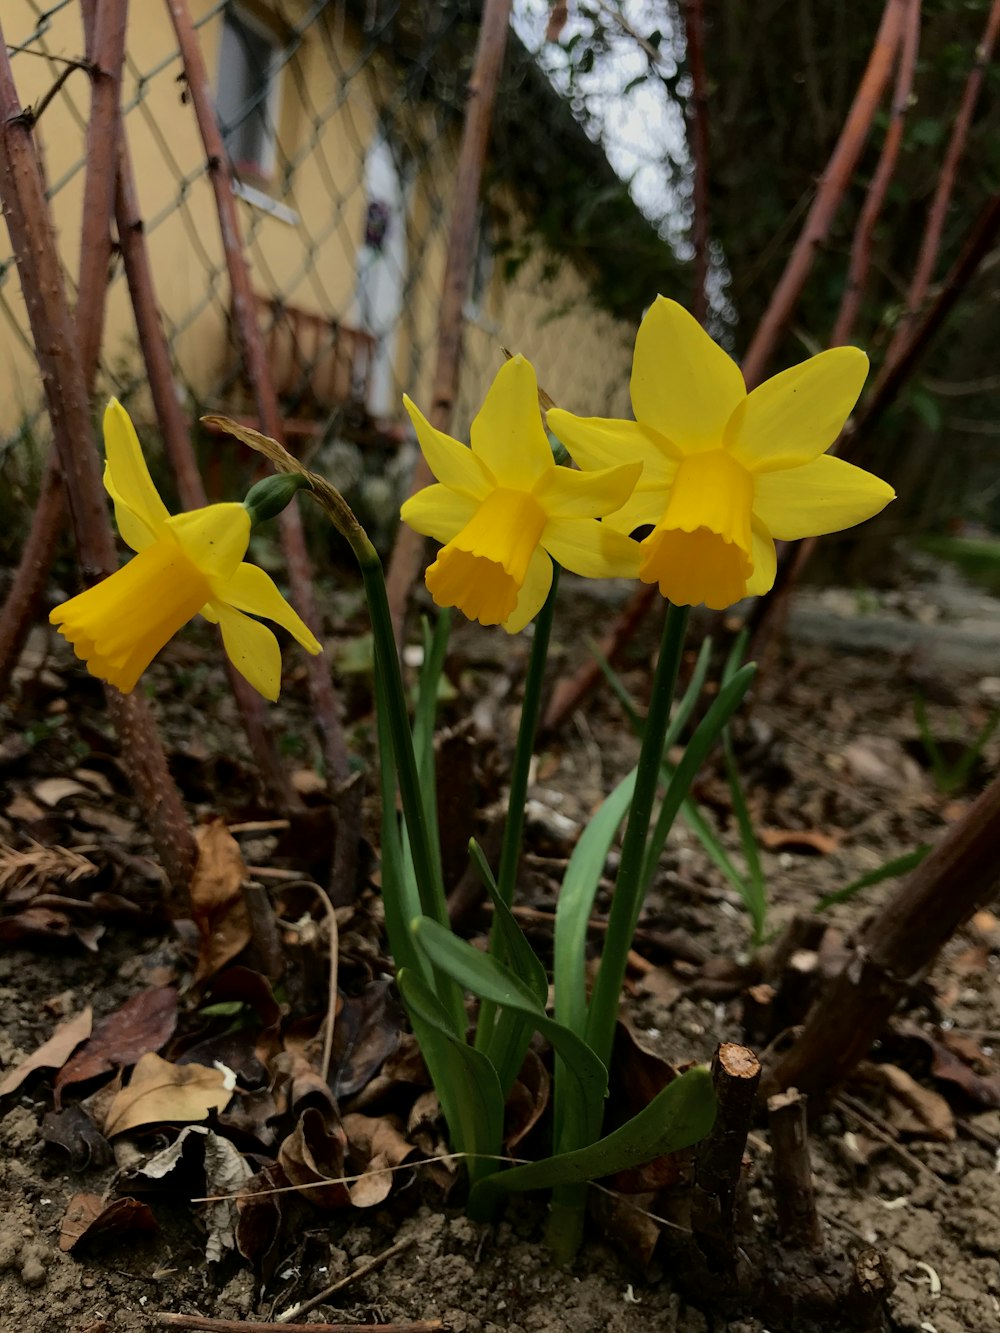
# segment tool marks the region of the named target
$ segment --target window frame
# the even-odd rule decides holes
[[[251,9],[240,3],[228,3],[223,10],[223,35],[227,24],[240,25],[267,45],[270,55],[266,73],[267,91],[260,104],[264,111],[258,161],[238,160],[233,156],[226,130],[220,123],[223,139],[233,170],[237,176],[259,184],[270,185],[275,180],[277,157],[283,48],[280,35],[263,19]],[[225,50],[224,35],[219,43],[219,65],[216,83],[217,99],[222,86]],[[245,119],[228,131],[243,129],[246,123]]]

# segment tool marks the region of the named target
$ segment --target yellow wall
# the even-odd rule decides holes
[[[255,290],[332,318],[350,318],[365,210],[363,157],[377,130],[380,107],[393,98],[393,73],[371,60],[344,82],[361,49],[338,6],[329,6],[311,27],[282,77],[277,129],[279,167],[286,157],[297,163],[286,195],[273,180],[268,191],[300,216],[295,227],[241,201]],[[192,109],[184,100],[179,57],[162,64],[177,47],[164,5],[143,2],[132,4],[123,100],[129,110],[126,123],[160,302],[181,380],[194,395],[205,397],[219,384],[233,358],[227,331],[228,290],[211,187]],[[463,430],[501,360],[501,343],[535,361],[541,383],[558,402],[584,414],[627,411],[627,378],[634,330],[592,309],[585,279],[566,262],[546,279],[544,257],[536,254],[508,285],[496,273],[466,333],[467,358],[455,430]],[[454,124],[443,131],[437,112],[406,107],[406,140],[419,169],[409,196],[408,236],[411,295],[403,313],[395,357],[396,378],[418,401],[427,402],[434,365],[434,339],[458,141]],[[78,71],[42,115],[37,134],[53,196],[54,219],[68,274],[77,272],[89,81]],[[41,398],[37,367],[19,334],[28,324],[15,275],[0,286],[0,442]],[[117,269],[108,304],[103,363],[140,375],[139,353],[125,285]],[[84,48],[77,4],[61,9],[34,47],[62,57],[77,57]],[[37,103],[61,66],[33,56],[14,54],[14,74],[23,104]],[[4,35],[11,46],[26,41],[38,21],[29,0],[3,0]],[[198,29],[210,79],[216,76],[222,19],[215,14]],[[215,0],[189,0],[195,22],[215,9]],[[306,9],[305,0],[283,0],[282,11],[293,19]],[[9,258],[7,236],[0,230],[0,264]],[[265,2],[245,6],[267,14]]]

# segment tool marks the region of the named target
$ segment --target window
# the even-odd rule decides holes
[[[218,82],[217,110],[224,141],[236,172],[265,180],[272,175],[275,161],[275,120],[277,102],[280,43],[273,33],[246,11],[231,5],[225,9]]]

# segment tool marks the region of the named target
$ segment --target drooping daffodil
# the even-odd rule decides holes
[[[455,607],[483,625],[500,625],[511,634],[525,627],[541,609],[552,583],[552,559],[575,573],[594,578],[635,577],[639,567],[640,549],[625,533],[599,521],[626,502],[642,469],[641,462],[621,459],[599,470],[579,472],[556,464],[542,423],[535,372],[524,356],[514,356],[499,370],[471,427],[471,448],[433,427],[408,397],[403,398],[424,455],[437,483],[416,493],[402,505],[401,518],[418,532],[444,544],[426,572],[426,585],[438,607]]]
[[[895,497],[892,488],[878,478],[825,452],[839,435],[859,395],[869,367],[863,351],[847,346],[826,350],[768,380],[748,394],[740,368],[683,307],[661,296],[649,309],[637,334],[630,391],[636,421],[581,418],[558,408],[548,412],[549,427],[583,468],[601,468],[626,460],[642,461],[643,471],[632,497],[603,523],[626,534],[651,524],[653,529],[642,541],[641,580],[656,584],[672,603],[722,609],[751,594],[763,594],[773,586],[776,569],[774,539],[791,540],[838,531],[876,515]]]
[[[242,503],[218,503],[171,517],[151,479],[133,424],[121,404],[112,398],[103,417],[106,458],[104,484],[113,502],[120,535],[137,554],[120,570],[53,609],[49,617],[92,673],[126,693],[131,691],[144,670],[175,633],[198,612],[220,626],[226,653],[238,671],[265,697],[274,701],[279,693],[281,670],[280,650],[274,633],[251,616],[263,616],[281,625],[310,653],[319,653],[322,647],[264,570],[243,561],[251,535],[251,514]]]

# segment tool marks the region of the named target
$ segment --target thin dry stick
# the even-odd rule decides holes
[[[750,389],[759,382],[799,298],[812,267],[817,248],[824,243],[864,145],[893,68],[909,0],[887,0],[867,66],[837,142],[820,182],[801,233],[748,348],[743,363],[743,372]]]
[[[66,514],[65,490],[56,450],[52,449],[47,458],[29,531],[3,607],[0,611],[0,699],[6,694],[13,672],[21,657],[31,626],[35,623],[52,566]]]
[[[213,91],[186,0],[165,0],[178,42],[187,86],[206,153],[209,176],[213,187],[231,292],[233,321],[263,432],[282,443],[284,434],[279,403],[257,320],[250,277],[232,183],[232,168],[215,115]],[[306,657],[315,718],[319,730],[331,793],[350,777],[348,754],[332,679],[321,654]],[[299,510],[294,504],[283,510],[279,522],[291,589],[300,615],[315,631],[320,627],[311,567]]]
[[[708,214],[708,199],[709,126],[707,80],[704,52],[704,23],[703,0],[686,0],[684,11],[688,69],[692,82],[692,93],[689,105],[694,166],[692,243],[694,248],[694,278],[692,312],[698,321],[704,324],[707,312],[708,248],[709,237]]]
[[[107,575],[117,567],[115,546],[101,483],[97,449],[90,423],[89,401],[31,127],[31,121],[20,106],[3,36],[0,28],[0,191],[36,350],[55,442],[66,481],[81,568],[87,583]],[[178,793],[168,769],[159,736],[145,701],[106,687],[108,707],[121,740],[123,758],[167,875],[174,886],[187,886],[195,857],[194,839]]]
[[[324,1082],[328,1082],[331,1063],[337,1005],[339,957],[339,933],[335,909],[329,895],[318,885],[310,881],[310,886],[323,904],[326,913],[329,931],[329,960],[328,1003],[321,1066],[321,1076]]]
[[[897,162],[911,99],[919,45],[921,13],[921,0],[908,0],[889,122],[876,170],[871,181],[853,238],[846,286],[830,340],[831,347],[847,344],[852,335],[870,271],[872,243],[876,223],[881,214]]]
[[[139,341],[157,419],[182,503],[187,510],[201,507],[208,503],[181,404],[175,391],[170,354],[157,301],[153,275],[124,123],[119,122],[115,209],[118,235]],[[291,812],[302,806],[282,763],[265,701],[224,655],[228,677],[258,770],[270,797],[278,809]]]
[[[328,1301],[332,1297],[358,1280],[379,1269],[394,1258],[411,1248],[416,1242],[416,1236],[411,1236],[397,1243],[360,1265],[316,1295],[296,1305],[274,1319],[277,1325],[287,1325],[289,1321],[309,1312]]]
[[[448,431],[458,390],[464,323],[463,311],[473,267],[481,180],[487,149],[494,104],[507,42],[512,0],[485,0],[474,63],[467,91],[467,106],[459,157],[438,324],[437,356],[429,419],[437,430]],[[420,569],[425,538],[403,524],[399,530],[387,570],[387,594],[397,645],[402,643],[408,599]],[[434,481],[423,454],[418,457],[410,481],[410,495]]]
[[[886,367],[906,351],[911,328],[925,302],[938,257],[946,217],[953,193],[958,166],[964,152],[972,117],[981,91],[986,69],[990,61],[1000,30],[1000,0],[993,0],[982,39],[976,50],[974,60],[968,75],[929,211],[914,272],[907,295],[906,311],[895,332],[883,360]]]
[[[997,891],[1000,868],[995,852],[1000,838],[1000,779],[996,779],[872,919],[844,968],[813,1007],[797,1040],[767,1071],[764,1082],[767,1094],[793,1086],[810,1095],[828,1095],[838,1087],[865,1055],[906,989],[920,977],[965,919]]]
[[[82,0],[88,59],[92,62],[92,99],[86,139],[86,171],[82,212],[80,268],[75,323],[84,376],[88,391],[92,396],[103,337],[105,300],[112,247],[111,226],[114,204],[120,97],[128,0]]]
[[[863,405],[838,442],[837,453],[847,461],[852,461],[912,374],[930,342],[935,337],[995,244],[1000,231],[1000,197],[999,193],[990,198],[970,228],[958,257],[941,284],[937,296],[916,323],[910,326],[907,342],[893,361],[884,362]],[[808,538],[793,547],[786,545],[778,562],[776,579],[769,599],[761,599],[751,616],[751,623],[756,621],[751,644],[751,656],[762,657],[782,617],[782,608],[787,606],[787,594],[800,577],[816,544],[816,539]]]
[[[276,1325],[269,1321],[225,1319],[165,1312],[151,1312],[150,1317],[162,1327],[170,1327],[205,1333],[273,1333]],[[375,1330],[379,1333],[435,1333],[445,1327],[441,1319],[431,1319],[380,1324],[336,1323],[307,1323],[285,1324],[284,1328],[295,1330],[306,1330],[310,1333],[370,1333]]]

